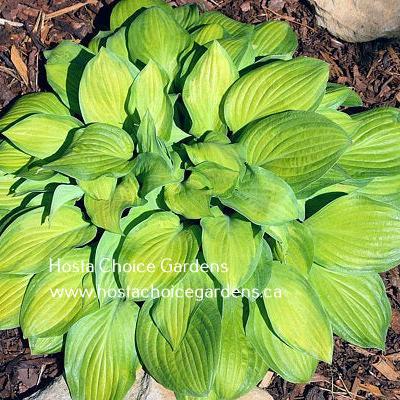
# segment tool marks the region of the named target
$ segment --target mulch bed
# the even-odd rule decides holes
[[[331,80],[354,87],[361,95],[367,107],[387,105],[400,107],[400,42],[380,40],[364,44],[350,44],[334,38],[325,30],[316,26],[313,10],[302,0],[259,0],[219,1],[211,0],[202,2],[207,9],[216,8],[239,20],[255,23],[271,19],[287,20],[299,34],[299,53],[323,59],[331,65]],[[30,92],[48,89],[45,82],[42,51],[53,46],[63,39],[73,39],[87,43],[93,31],[100,29],[106,30],[112,0],[90,0],[83,4],[73,0],[2,0],[0,6],[0,17],[13,22],[18,26],[0,25],[0,110],[17,96]],[[334,360],[333,365],[321,364],[311,384],[307,385],[288,384],[275,375],[270,375],[261,383],[276,400],[297,399],[315,400],[332,399],[340,400],[349,399],[400,399],[400,274],[398,268],[384,275],[385,281],[394,310],[392,325],[389,332],[386,352],[363,350],[336,340]],[[17,329],[0,332],[0,399],[22,399],[48,383],[53,378],[62,373],[62,356],[31,356],[26,341],[21,339],[20,333]],[[187,0],[176,0],[174,4],[184,4]]]

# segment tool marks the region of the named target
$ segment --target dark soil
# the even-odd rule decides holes
[[[239,20],[255,23],[271,19],[287,20],[299,34],[299,53],[323,59],[331,65],[331,80],[353,86],[362,97],[366,106],[400,106],[400,43],[380,40],[364,44],[350,44],[334,38],[325,30],[316,26],[313,10],[302,0],[259,0],[217,1],[211,0],[201,2],[207,8],[216,8]],[[44,77],[42,51],[53,46],[63,39],[72,39],[86,43],[94,30],[106,29],[112,0],[88,0],[85,6],[78,8],[81,2],[72,0],[0,0],[0,18],[15,22],[21,26],[0,25],[0,110],[17,96],[30,92],[47,89]],[[391,400],[400,399],[400,274],[398,268],[383,276],[394,308],[392,326],[389,332],[386,352],[367,351],[336,341],[333,365],[321,364],[312,384],[306,385],[288,384],[275,375],[264,381],[263,385],[276,400],[297,399],[315,400],[332,399],[384,399]],[[26,342],[22,340],[19,330],[0,331],[0,399],[22,399],[45,385],[62,371],[62,356],[31,356]],[[190,2],[185,0],[175,0],[175,5]],[[59,10],[63,11],[57,15],[51,14]],[[65,7],[76,6],[72,10]]]

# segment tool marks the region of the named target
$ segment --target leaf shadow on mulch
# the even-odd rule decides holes
[[[300,36],[298,54],[316,57],[324,60],[331,65],[331,81],[354,87],[361,95],[366,106],[400,106],[400,42],[381,40],[363,44],[350,44],[334,38],[325,30],[316,26],[312,8],[303,0],[259,0],[219,1],[201,1],[201,6],[208,9],[219,9],[231,17],[247,22],[258,23],[270,19],[279,19],[288,21]],[[13,22],[19,26],[0,25],[0,111],[16,97],[29,92],[49,89],[45,82],[43,50],[54,46],[63,39],[69,39],[87,42],[94,30],[107,30],[108,17],[113,0],[88,0],[82,8],[76,0],[2,0],[0,6],[0,17]],[[400,275],[398,268],[383,275],[393,307],[393,321],[388,337],[386,352],[363,350],[336,340],[333,365],[321,364],[312,382],[307,385],[292,385],[271,374],[261,384],[276,400],[291,399],[321,400],[326,399],[400,399]],[[26,342],[22,340],[19,329],[0,332],[0,399],[21,399],[47,385],[49,381],[62,372],[62,356],[31,356]],[[185,0],[176,0],[171,3],[179,5],[190,2]]]

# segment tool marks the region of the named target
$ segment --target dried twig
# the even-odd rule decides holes
[[[289,22],[291,22],[300,26],[306,27],[307,28],[314,32],[316,32],[316,30],[308,25],[297,21],[292,17],[283,15],[276,12],[267,7],[265,7],[265,10],[269,12],[283,20],[285,20]],[[267,17],[269,16],[266,14],[261,14],[258,16]]]
[[[24,83],[24,84],[28,86],[29,82],[28,71],[27,67],[20,54],[19,50],[13,45],[11,48],[11,60],[17,71]]]
[[[93,5],[98,3],[98,0],[87,0],[86,2],[82,3],[78,3],[74,5],[56,11],[46,15],[44,20],[47,20],[58,17],[65,14],[75,11],[87,5],[93,4]]]
[[[22,27],[24,26],[23,23],[15,22],[11,21],[1,18],[0,19],[0,25],[6,25],[6,24],[11,26],[14,27]]]

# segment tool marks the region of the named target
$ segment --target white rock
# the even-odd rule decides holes
[[[141,369],[137,374],[137,379],[135,384],[128,394],[125,400],[175,400],[175,396],[173,392],[164,388],[154,380],[147,374],[146,375]],[[29,397],[28,400],[71,400],[66,382],[63,377],[57,377],[52,384],[45,389]],[[265,391],[257,388],[245,396],[241,397],[240,400],[275,400]]]
[[[310,0],[316,9],[318,23],[326,28],[334,35],[344,40],[351,42],[364,42],[379,38],[391,38],[400,37],[400,0]]]

